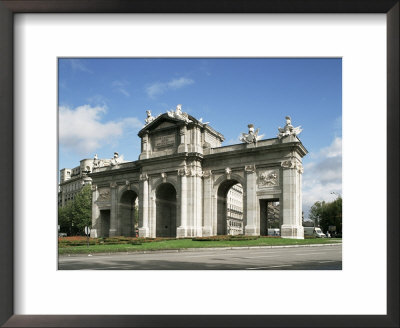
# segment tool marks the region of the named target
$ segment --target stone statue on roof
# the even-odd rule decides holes
[[[253,143],[257,143],[257,141],[261,139],[264,135],[258,135],[260,129],[254,130],[254,125],[252,124],[248,124],[248,133],[242,133],[240,137],[239,138],[242,142],[250,144]]]
[[[284,128],[280,128],[279,126],[278,130],[279,132],[277,137],[280,139],[290,135],[296,136],[302,132],[301,126],[295,127],[292,126],[290,116],[286,116],[285,118],[286,120],[286,124]]]
[[[189,118],[187,113],[183,112],[182,109],[182,105],[180,104],[178,104],[175,111],[171,110],[172,111],[167,111],[168,116],[169,116],[176,119],[181,120],[182,120],[188,123],[192,122]]]
[[[145,121],[146,125],[152,122],[153,120],[154,122],[155,116],[154,118],[151,114],[151,111],[150,110],[146,110],[147,117],[146,117]]]
[[[122,156],[121,155],[120,157],[118,152],[114,152],[114,156],[113,157],[110,161],[111,166],[115,166],[123,162],[124,161]]]

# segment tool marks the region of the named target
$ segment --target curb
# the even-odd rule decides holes
[[[106,252],[102,253],[82,254],[63,254],[57,256],[61,257],[80,257],[93,256],[112,255],[117,254],[122,255],[143,254],[162,253],[199,252],[203,251],[224,250],[238,250],[261,249],[265,249],[288,248],[311,247],[334,246],[342,246],[342,242],[337,242],[339,243],[323,244],[294,245],[258,246],[247,246],[239,247],[241,246],[223,247],[201,248],[188,248],[165,250],[148,250],[142,251],[120,252]]]

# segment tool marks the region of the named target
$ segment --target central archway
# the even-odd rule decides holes
[[[243,188],[239,181],[233,179],[231,180],[227,180],[221,183],[217,192],[217,235],[228,235],[243,234]]]
[[[161,183],[156,190],[156,237],[176,237],[177,221],[176,217],[177,213],[177,208],[176,191],[173,185],[169,183]]]
[[[131,190],[126,190],[122,195],[119,204],[119,228],[121,236],[132,236],[136,236],[135,229],[138,224],[138,197],[137,193]]]

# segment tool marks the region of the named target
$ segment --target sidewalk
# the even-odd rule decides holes
[[[342,246],[342,242],[335,242],[337,243],[325,244],[319,244],[297,245],[287,245],[265,246],[241,246],[243,247],[235,246],[229,247],[191,248],[172,249],[168,250],[169,249],[161,250],[148,250],[142,251],[142,250],[126,252],[106,252],[102,253],[80,254],[62,254],[57,256],[62,257],[82,257],[102,255],[123,254],[138,254],[161,253],[168,253],[191,252],[211,251],[224,250],[243,250],[256,249],[287,248],[310,247],[333,246],[338,246],[338,245]]]

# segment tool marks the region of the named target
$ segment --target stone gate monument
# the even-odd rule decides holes
[[[138,198],[139,226],[139,237],[184,237],[211,236],[226,233],[226,199],[228,191],[231,187],[240,183],[243,189],[243,234],[248,235],[264,235],[266,228],[266,203],[279,200],[281,233],[281,237],[300,239],[304,238],[302,223],[302,158],[308,153],[297,136],[301,131],[300,127],[292,127],[290,117],[286,117],[286,125],[280,129],[276,138],[262,140],[258,129],[254,130],[253,124],[248,124],[248,133],[242,133],[240,144],[221,147],[224,137],[208,124],[189,115],[178,105],[176,109],[154,117],[147,111],[146,125],[137,133],[141,139],[141,153],[137,161],[129,162],[117,162],[113,165],[102,166],[96,163],[91,174],[93,196],[92,225],[91,236],[134,236],[133,220],[136,209],[134,205]]]

